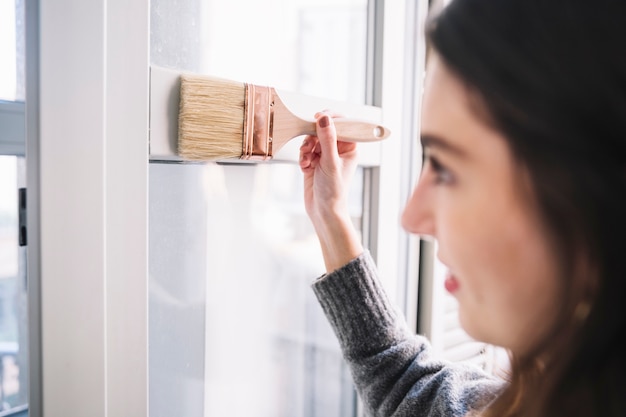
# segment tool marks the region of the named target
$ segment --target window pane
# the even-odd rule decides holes
[[[23,264],[24,254],[18,244],[18,172],[23,169],[23,159],[11,156],[0,156],[0,412],[24,405],[26,401],[26,376],[25,359],[26,317],[25,272]]]
[[[294,164],[223,165],[213,164],[153,164],[150,169],[150,416],[184,416],[283,417],[342,417],[354,415],[355,394],[335,337],[310,289],[311,280],[323,273],[324,267],[319,244],[302,205],[302,176]],[[354,222],[360,228],[362,213],[362,171],[358,171],[351,198],[351,210]]]
[[[255,164],[150,164],[150,328],[150,416],[190,416],[327,417],[355,415],[356,396],[336,340],[310,288],[311,281],[325,270],[320,250],[302,203],[302,176],[296,164],[265,163]],[[201,73],[321,97],[361,104],[365,102],[367,0],[297,0],[285,1],[239,0],[218,2],[151,0],[151,65]],[[363,176],[360,170],[352,201],[353,220],[360,227],[362,212]]]
[[[0,58],[0,100],[15,101],[23,101],[25,96],[24,91],[24,56],[25,52],[24,47],[25,43],[24,32],[24,0],[2,0],[0,3]]]
[[[151,0],[151,61],[154,65],[214,75],[245,82],[271,86],[285,90],[361,104],[365,102],[367,0],[307,0],[277,1],[240,0],[213,2],[194,0],[171,2],[167,0]]]

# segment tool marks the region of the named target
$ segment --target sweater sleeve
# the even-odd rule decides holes
[[[423,337],[411,333],[403,317],[391,304],[378,279],[377,269],[369,253],[365,253],[341,268],[321,277],[313,283],[313,289],[340,343],[344,357],[349,365],[356,388],[370,416],[420,416],[463,417],[473,410],[478,411],[492,401],[503,386],[503,382],[473,366],[448,363],[433,357],[428,341]]]

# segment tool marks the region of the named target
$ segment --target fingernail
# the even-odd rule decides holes
[[[329,117],[326,115],[323,116],[323,117],[319,119],[319,123],[320,127],[324,128],[328,127],[329,123]]]

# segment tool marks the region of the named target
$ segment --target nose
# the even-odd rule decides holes
[[[435,238],[435,227],[434,208],[432,192],[422,178],[418,182],[404,209],[401,220],[401,224],[407,232],[423,236],[429,236]]]

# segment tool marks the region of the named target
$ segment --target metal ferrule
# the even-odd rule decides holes
[[[246,93],[245,98],[245,106],[244,127],[241,159],[264,160],[273,158],[272,149],[273,109],[275,92],[273,88],[254,85],[252,84],[245,84]]]

